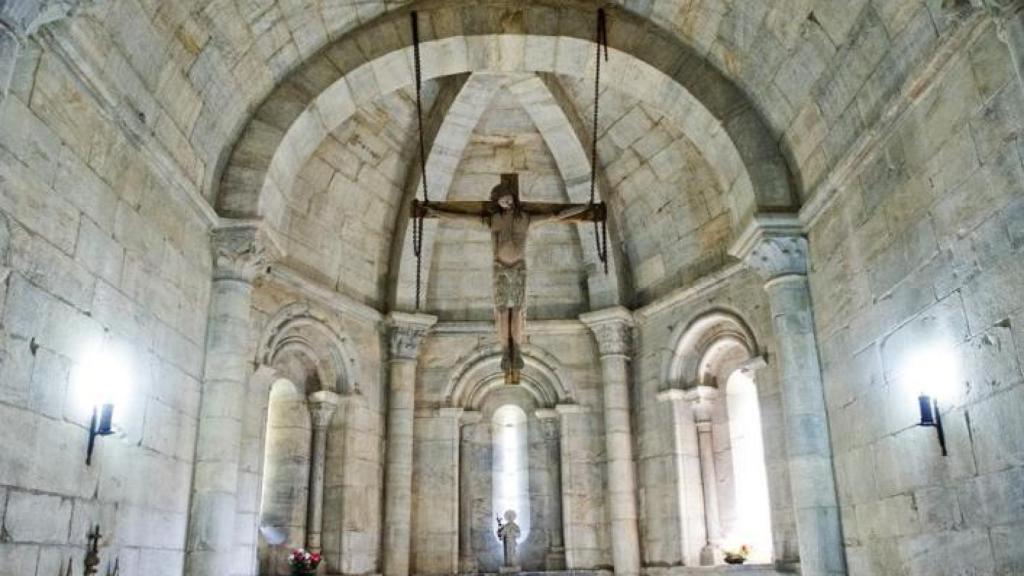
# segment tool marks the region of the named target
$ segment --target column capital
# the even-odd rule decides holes
[[[755,217],[729,250],[730,254],[743,261],[766,280],[770,280],[784,276],[807,274],[807,244],[802,227],[794,214],[766,214]]]
[[[601,356],[630,356],[632,351],[632,329],[634,325],[634,320],[632,312],[620,306],[582,314],[579,319],[590,328],[596,338]]]
[[[670,388],[657,392],[656,399],[661,402],[677,402],[686,400],[686,393],[683,389],[677,388]]]
[[[284,253],[279,240],[266,224],[258,220],[240,220],[222,219],[218,226],[213,230],[211,243],[213,251],[214,269],[214,279],[223,280],[238,280],[250,282],[268,265],[282,257]]]
[[[690,402],[695,421],[699,423],[711,421],[715,401],[718,397],[719,393],[718,389],[712,387],[700,385],[689,388],[684,391],[684,396],[686,400]]]
[[[313,393],[309,396],[308,401],[312,424],[315,429],[326,429],[329,425],[333,416],[341,402],[342,397],[333,391],[322,390]]]
[[[415,360],[418,356],[420,345],[426,335],[437,320],[436,316],[421,314],[411,314],[399,312],[393,312],[388,315],[385,323],[388,328],[390,359]]]
[[[565,417],[566,415],[579,414],[583,414],[588,412],[588,409],[582,405],[574,403],[566,403],[564,404],[559,404],[554,407],[555,412],[561,417]]]
[[[100,2],[97,0],[9,0],[0,4],[0,24],[11,29],[20,36],[29,36],[35,33],[41,26],[70,17],[80,10]]]

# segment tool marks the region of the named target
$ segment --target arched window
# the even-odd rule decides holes
[[[292,547],[302,547],[305,543],[305,522],[308,497],[310,440],[311,432],[309,413],[303,390],[287,379],[279,379],[271,387],[268,406],[259,525],[261,537],[259,542],[260,574],[274,574],[284,569],[285,550]]]
[[[726,394],[735,491],[735,508],[736,520],[733,534],[727,536],[727,543],[734,542],[734,546],[749,544],[752,548],[750,561],[754,563],[770,563],[772,559],[772,542],[770,508],[760,411],[756,386],[748,374],[742,370],[736,370],[729,376],[726,387]]]
[[[492,420],[493,460],[492,458],[493,515],[503,519],[506,510],[514,510],[517,516],[516,521],[521,530],[520,542],[525,541],[529,535],[531,524],[529,489],[528,442],[527,415],[521,408],[513,404],[506,404],[495,411]]]

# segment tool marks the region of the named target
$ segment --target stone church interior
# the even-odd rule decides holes
[[[1023,576],[1024,553],[1024,0],[0,0],[0,576],[391,576],[485,574],[608,576],[776,575],[835,576]]]

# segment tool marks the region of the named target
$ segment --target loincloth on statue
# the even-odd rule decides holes
[[[494,302],[497,309],[518,308],[522,309],[525,305],[526,281],[526,263],[522,261],[512,265],[506,265],[495,261],[493,271]]]

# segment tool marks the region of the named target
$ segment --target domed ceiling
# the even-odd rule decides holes
[[[528,253],[529,317],[537,319],[572,318],[595,307],[613,304],[630,294],[634,303],[645,303],[723,264],[724,247],[731,233],[729,211],[723,199],[719,177],[681,129],[657,109],[608,86],[602,90],[598,145],[598,185],[612,212],[611,240],[620,248],[624,275],[606,274],[595,256],[593,229],[590,225],[548,224],[531,229]],[[402,88],[365,105],[325,138],[303,167],[288,206],[287,265],[372,307],[387,308],[389,294],[396,294],[399,308],[409,308],[413,295],[414,264],[408,251],[408,217],[401,211],[413,191],[422,199],[417,157],[414,92]],[[476,73],[433,81],[425,87],[424,116],[436,126],[428,150],[427,176],[431,200],[484,200],[503,172],[519,173],[523,200],[584,203],[589,194],[590,170],[587,120],[593,114],[593,86],[588,81],[546,74]],[[429,222],[425,243],[423,309],[446,320],[487,320],[491,319],[491,241],[487,229],[471,222]]]

